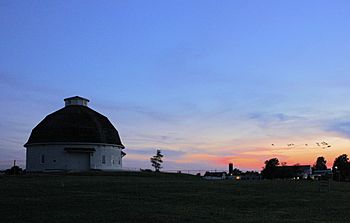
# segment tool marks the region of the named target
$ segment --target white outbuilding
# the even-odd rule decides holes
[[[78,171],[101,170],[118,170],[122,168],[122,158],[125,154],[122,150],[125,148],[120,139],[118,131],[106,117],[88,107],[89,100],[78,96],[64,99],[65,103],[65,107],[45,117],[32,131],[27,143],[24,145],[27,149],[26,154],[26,170],[29,172],[54,171]]]

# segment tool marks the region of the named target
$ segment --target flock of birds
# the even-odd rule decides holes
[[[317,142],[314,144],[312,144],[308,145],[310,144],[297,145],[293,143],[290,143],[286,144],[288,148],[292,148],[304,146],[302,147],[312,147],[317,148],[328,149],[332,147],[333,146],[328,143],[324,141],[321,142]],[[271,146],[276,146],[276,144],[271,144]],[[316,147],[312,146],[315,145],[316,145]]]

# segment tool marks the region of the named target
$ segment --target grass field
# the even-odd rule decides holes
[[[318,182],[299,181],[205,181],[198,177],[173,174],[161,174],[156,176],[152,173],[121,173],[110,175],[80,175],[0,176],[0,222],[350,222],[350,184],[333,182],[331,186],[331,192],[319,192]]]

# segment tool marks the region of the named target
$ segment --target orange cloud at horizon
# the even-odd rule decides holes
[[[220,169],[227,170],[229,163],[233,163],[236,168],[247,170],[255,170],[260,171],[264,166],[265,161],[272,158],[278,158],[280,163],[285,162],[289,165],[293,165],[297,164],[304,165],[313,165],[318,157],[323,156],[327,161],[327,166],[332,167],[335,158],[343,154],[349,153],[350,139],[340,135],[328,134],[327,137],[319,137],[324,134],[317,135],[307,135],[299,137],[295,135],[294,140],[289,141],[288,138],[280,138],[276,140],[272,140],[266,137],[261,139],[257,138],[247,139],[235,141],[229,139],[216,142],[213,137],[210,141],[203,143],[193,141],[184,143],[183,141],[176,143],[160,143],[155,147],[165,151],[164,164],[171,163],[176,164],[179,170],[181,169],[201,166],[210,169]],[[152,153],[144,154],[138,154],[135,150],[135,154],[129,153],[125,159],[142,160],[147,164]],[[332,147],[319,146],[316,144],[325,141]],[[167,149],[169,153],[166,153]]]
[[[216,155],[211,153],[186,154],[181,160],[177,160],[177,163],[206,162],[214,166],[218,166],[224,169],[227,168],[228,163],[234,163],[235,168],[254,170],[260,171],[263,168],[265,160],[273,158],[279,158],[280,163],[285,162],[289,165],[293,165],[297,164],[304,165],[313,165],[318,157],[323,156],[327,161],[327,166],[332,167],[335,158],[341,155],[349,152],[348,145],[350,145],[350,140],[339,137],[332,137],[327,140],[332,147],[325,147],[319,146],[315,143],[307,144],[301,142],[289,147],[286,143],[281,146],[276,145],[272,146],[260,147],[248,146],[252,149],[237,149],[228,147],[223,150],[216,149],[220,154]],[[220,155],[226,151],[228,155]],[[233,156],[229,153],[235,154]]]

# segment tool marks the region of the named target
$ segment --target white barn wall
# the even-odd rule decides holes
[[[97,151],[90,156],[91,164],[91,169],[112,170],[121,169],[122,167],[121,149],[115,146],[109,145],[99,145],[93,148],[97,149],[95,150]],[[105,164],[102,163],[102,158],[103,154],[105,156],[106,160]],[[113,162],[114,159],[114,164]]]
[[[29,171],[41,171],[57,169],[66,169],[66,165],[65,160],[66,159],[64,150],[62,145],[37,145],[33,146],[29,146],[27,147],[26,156],[26,170]],[[41,164],[41,155],[45,155],[45,162]],[[56,160],[56,163],[53,162],[53,160]]]
[[[70,170],[70,166],[75,166],[70,158],[71,153],[64,151],[65,148],[92,148],[96,151],[90,154],[90,169],[111,170],[117,170],[122,168],[121,148],[111,145],[89,144],[45,144],[42,145],[31,145],[27,147],[26,158],[27,161],[26,166],[27,171],[31,172],[39,171],[62,170]],[[41,157],[43,154],[45,157],[45,162],[41,164]],[[102,156],[105,156],[105,163],[102,163]],[[87,170],[82,166],[80,170]]]

